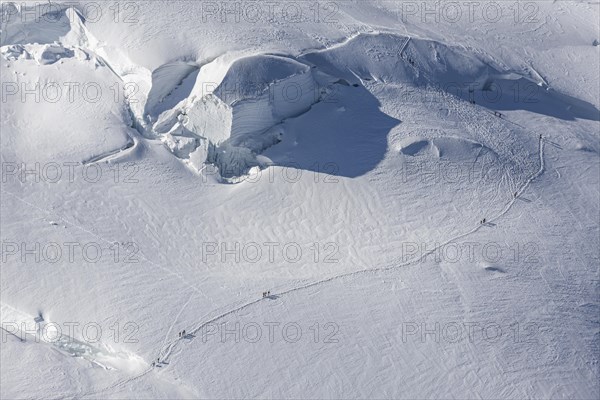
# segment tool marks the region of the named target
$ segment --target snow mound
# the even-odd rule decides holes
[[[416,138],[413,137],[405,139],[401,144],[400,153],[407,156],[420,156],[425,155],[434,156],[438,158],[443,158],[447,160],[456,161],[472,160],[477,158],[480,153],[491,153],[496,156],[494,151],[488,147],[474,141],[458,137],[449,136],[430,139]]]
[[[445,158],[455,160],[471,160],[475,157],[484,152],[496,155],[493,150],[477,142],[457,137],[442,137],[434,139],[433,144],[437,149],[440,158]]]
[[[485,56],[473,49],[446,44],[435,40],[414,38],[390,33],[361,33],[336,46],[323,50],[307,52],[299,58],[305,62],[316,65],[324,72],[342,78],[355,85],[379,82],[391,85],[406,85],[422,87],[434,87],[439,90],[494,110],[525,110],[566,120],[581,119],[600,120],[600,112],[593,104],[553,90],[538,73],[530,68],[520,72],[509,68],[494,59]]]
[[[11,161],[33,161],[42,162],[51,161],[82,162],[129,146],[132,142],[129,130],[131,122],[127,107],[122,97],[116,102],[111,89],[116,81],[114,73],[95,57],[86,58],[84,53],[55,44],[35,45],[23,45],[2,47],[2,54],[7,61],[0,67],[6,91],[3,95],[9,100],[1,109],[3,140],[11,149]],[[77,119],[83,112],[90,117],[83,119]],[[21,50],[21,55],[16,56],[15,48]]]
[[[232,105],[238,101],[251,98],[259,98],[274,84],[286,81],[298,75],[304,74],[310,71],[309,67],[290,58],[266,54],[264,55],[255,55],[239,59],[232,64],[221,82],[214,92],[221,100],[230,105]]]
[[[52,3],[30,6],[8,3],[1,8],[4,13],[0,52],[4,61],[1,67],[3,79],[3,100],[9,100],[2,108],[2,131],[7,144],[11,146],[10,161],[60,161],[82,163],[96,161],[133,146],[134,140],[130,134],[132,122],[128,101],[120,92],[123,87],[122,80],[101,54],[99,43],[87,30],[82,14],[74,7]],[[89,115],[84,119],[78,119],[82,115]]]
[[[415,156],[429,151],[431,147],[432,143],[427,140],[416,139],[418,140],[412,140],[401,148],[400,151],[403,154],[411,156]]]
[[[54,2],[42,3],[37,3],[30,5],[8,2],[2,6],[3,17],[2,35],[0,39],[0,46],[24,44],[44,44],[61,43],[67,46],[96,46],[98,43],[85,27],[85,19],[77,7],[72,4],[62,4]]]
[[[57,3],[52,3],[29,5],[8,2],[2,4],[2,20],[3,24],[2,35],[0,39],[0,45],[15,44],[38,43],[42,44],[51,43],[59,40],[70,32],[71,28],[73,13],[77,13],[72,8],[63,6]]]
[[[328,49],[308,52],[300,58],[317,66],[326,73],[342,78],[354,84],[372,81],[401,84],[420,85],[438,85],[444,87],[449,91],[460,85],[470,83],[481,89],[492,77],[505,75],[481,59],[474,53],[460,47],[451,46],[434,40],[418,39],[390,33],[361,33],[351,38],[346,42]]]

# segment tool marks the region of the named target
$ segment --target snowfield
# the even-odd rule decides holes
[[[596,399],[600,396],[600,47],[600,3],[592,1],[448,2],[370,1],[294,2],[151,0],[146,1],[2,2],[0,41],[1,106],[0,275],[0,398],[5,399],[391,398]]]

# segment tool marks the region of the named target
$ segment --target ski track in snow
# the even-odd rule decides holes
[[[340,279],[370,273],[374,273],[392,270],[417,264],[441,248],[453,242],[473,234],[477,232],[481,229],[490,225],[486,224],[479,224],[472,229],[449,239],[428,251],[424,253],[418,258],[394,265],[375,268],[369,268],[332,276],[327,278],[312,282],[273,294],[277,296],[281,296],[300,291]],[[539,137],[538,153],[539,157],[539,169],[525,181],[525,183],[517,190],[516,194],[510,202],[508,202],[502,211],[494,217],[488,219],[488,222],[498,221],[510,211],[518,198],[530,185],[533,181],[543,174],[545,169],[544,152],[544,139]],[[265,300],[265,298],[258,298],[238,306],[191,327],[185,331],[192,335],[198,333],[201,329],[214,322],[248,308]],[[75,395],[74,396],[86,397],[93,394],[97,394],[108,390],[123,386],[148,374],[155,368],[151,366],[140,374],[133,377],[119,380],[108,387],[91,392]],[[158,352],[158,358],[163,362],[168,361],[175,350],[184,338],[176,338],[162,347]],[[171,325],[169,332],[173,329]]]
[[[423,266],[432,267],[432,270],[442,275],[456,271],[446,271],[445,267],[426,258],[452,243],[463,243],[468,236],[471,239],[482,239],[488,235],[516,235],[522,232],[512,220],[525,214],[529,221],[533,220],[538,225],[538,230],[531,230],[531,234],[540,242],[545,242],[544,227],[562,226],[562,223],[570,222],[574,224],[570,230],[548,229],[548,248],[556,236],[565,235],[564,257],[553,260],[552,266],[544,265],[539,270],[527,271],[526,280],[509,281],[507,286],[501,286],[496,292],[496,287],[504,282],[490,282],[491,294],[502,296],[502,290],[515,290],[518,293],[514,298],[502,298],[510,306],[520,300],[526,304],[532,295],[522,291],[535,285],[538,279],[545,285],[538,293],[543,295],[545,289],[554,295],[540,300],[537,304],[540,310],[529,307],[531,310],[517,307],[502,315],[508,318],[523,310],[527,319],[540,318],[555,323],[551,328],[559,328],[556,332],[552,332],[551,343],[538,342],[538,338],[535,339],[537,346],[526,346],[520,355],[521,349],[512,349],[508,353],[505,348],[495,349],[489,355],[470,346],[456,349],[456,369],[469,368],[462,377],[443,356],[453,356],[454,348],[447,350],[441,347],[433,348],[433,353],[416,346],[412,350],[418,357],[414,359],[400,357],[403,364],[400,366],[397,360],[384,354],[380,367],[371,360],[378,355],[363,357],[359,354],[341,360],[345,368],[348,360],[348,365],[359,372],[344,376],[335,376],[336,382],[326,382],[325,388],[313,393],[333,393],[337,382],[346,394],[349,386],[359,386],[362,377],[371,378],[369,384],[383,394],[393,392],[394,388],[391,384],[411,382],[410,373],[421,374],[416,385],[411,385],[424,392],[439,382],[447,383],[449,391],[444,393],[438,390],[430,397],[464,397],[453,392],[452,386],[458,387],[458,390],[471,387],[471,397],[486,397],[485,386],[498,386],[502,390],[494,393],[491,397],[513,397],[516,393],[519,397],[587,397],[580,394],[594,393],[583,386],[590,384],[589,380],[597,379],[597,356],[585,354],[586,350],[592,352],[597,349],[598,322],[592,314],[597,307],[593,299],[594,288],[591,286],[599,281],[589,277],[594,270],[594,260],[597,256],[589,257],[595,249],[588,249],[594,246],[595,239],[587,243],[575,243],[580,238],[589,238],[593,233],[597,234],[597,225],[591,225],[585,218],[590,215],[595,207],[591,211],[585,209],[584,203],[568,203],[576,199],[577,193],[567,197],[572,188],[578,189],[583,200],[592,195],[599,196],[596,173],[592,175],[587,172],[596,166],[587,163],[581,171],[570,171],[570,166],[575,166],[577,161],[574,155],[572,159],[562,159],[562,164],[556,163],[555,148],[562,150],[562,147],[551,140],[557,140],[563,145],[573,139],[566,135],[573,128],[573,136],[582,143],[576,143],[576,149],[598,153],[597,145],[579,139],[587,136],[590,125],[571,125],[557,119],[564,119],[549,112],[549,118],[556,118],[548,123],[556,124],[548,132],[538,123],[543,121],[536,111],[530,111],[528,107],[504,108],[502,112],[510,113],[510,118],[518,118],[515,122],[498,113],[489,104],[468,104],[462,97],[440,89],[441,94],[440,110],[456,119],[448,119],[466,133],[465,139],[484,138],[476,142],[480,146],[478,150],[475,148],[466,160],[469,162],[474,158],[473,167],[475,168],[480,159],[484,163],[489,151],[511,161],[511,167],[515,167],[517,172],[504,171],[490,186],[495,191],[485,199],[484,206],[478,207],[475,200],[466,200],[465,205],[481,216],[475,219],[487,218],[481,222],[465,220],[453,220],[449,210],[458,215],[462,211],[455,204],[448,204],[441,212],[424,216],[432,224],[449,221],[452,224],[452,230],[443,233],[438,228],[434,247],[407,258],[395,252],[383,259],[367,257],[372,253],[355,255],[351,253],[355,259],[336,270],[305,275],[305,277],[295,277],[293,272],[287,271],[287,275],[279,282],[250,284],[241,277],[236,281],[237,289],[242,289],[236,293],[227,288],[228,284],[223,284],[214,291],[223,296],[223,305],[217,303],[205,293],[206,277],[199,281],[188,280],[179,267],[187,266],[187,259],[184,256],[194,256],[185,250],[185,246],[179,246],[178,243],[168,243],[167,250],[158,249],[159,258],[144,255],[142,251],[136,254],[148,264],[142,266],[141,273],[156,273],[159,280],[165,279],[170,286],[178,291],[172,298],[176,302],[170,306],[169,300],[159,297],[144,302],[147,307],[149,303],[160,309],[159,314],[154,316],[160,317],[153,329],[154,335],[147,337],[147,342],[137,351],[142,352],[146,360],[136,354],[129,354],[139,359],[135,369],[116,368],[116,371],[96,373],[91,369],[77,367],[71,371],[66,370],[73,365],[66,363],[63,370],[61,363],[56,364],[56,371],[61,372],[62,376],[57,376],[60,382],[52,380],[54,376],[47,376],[50,390],[42,392],[42,380],[37,384],[34,381],[37,372],[34,348],[31,360],[18,358],[18,352],[23,352],[18,346],[10,358],[19,360],[13,367],[21,368],[19,376],[7,371],[12,380],[6,387],[13,386],[11,395],[14,393],[23,394],[9,397],[46,397],[56,399],[149,397],[160,393],[163,387],[172,386],[170,389],[178,389],[179,385],[185,386],[186,383],[194,383],[204,393],[224,393],[223,389],[233,383],[236,386],[236,377],[248,375],[245,370],[223,377],[223,381],[217,383],[223,386],[218,388],[220,392],[212,392],[204,389],[210,388],[216,379],[206,379],[206,388],[198,381],[186,382],[198,375],[190,375],[188,372],[199,373],[202,376],[210,372],[201,364],[195,366],[199,371],[181,370],[180,368],[193,361],[190,357],[202,348],[202,341],[191,343],[206,332],[205,329],[210,326],[250,315],[261,316],[278,303],[260,303],[280,296],[283,308],[287,308],[289,302],[305,299],[341,283],[369,283],[373,279],[381,278],[387,280],[389,270],[392,277],[401,277],[403,281],[405,271],[408,275],[412,275],[411,271],[420,271]],[[50,25],[47,33],[42,29],[38,32],[34,25],[10,25],[10,14],[6,24],[2,24],[2,32],[10,35],[8,37],[16,38],[18,44],[14,46],[39,46],[33,38],[41,38],[42,45],[55,46],[50,44],[52,38],[55,44],[62,46],[65,52],[82,51],[88,61],[96,59],[94,69],[107,68],[117,78],[120,85],[141,84],[142,103],[132,103],[126,94],[123,102],[123,115],[114,114],[118,121],[124,122],[129,140],[115,142],[100,148],[86,149],[85,154],[78,158],[80,166],[105,162],[125,162],[128,157],[144,151],[144,143],[156,141],[158,145],[164,134],[154,130],[154,125],[144,119],[147,105],[153,105],[159,112],[154,117],[160,116],[162,112],[178,110],[171,102],[179,99],[178,96],[186,93],[177,93],[180,84],[174,85],[169,93],[160,91],[161,85],[156,85],[153,74],[174,63],[203,59],[202,63],[198,62],[198,69],[215,61],[223,62],[237,57],[263,56],[271,53],[262,53],[266,51],[273,51],[273,55],[287,58],[319,69],[315,71],[321,72],[321,65],[316,61],[313,65],[301,59],[311,53],[326,53],[332,51],[331,54],[323,54],[324,59],[346,56],[344,49],[337,55],[334,51],[347,45],[351,49],[353,40],[362,35],[378,35],[387,33],[397,36],[397,42],[389,47],[386,41],[374,42],[383,48],[379,52],[376,46],[372,49],[363,47],[360,50],[373,51],[373,59],[386,58],[385,52],[390,50],[395,63],[395,58],[399,57],[398,66],[405,67],[407,76],[415,76],[415,88],[424,88],[428,90],[430,84],[438,84],[436,70],[431,73],[427,63],[423,64],[421,59],[411,60],[413,48],[418,51],[421,40],[431,41],[431,47],[437,58],[438,48],[435,46],[442,44],[450,50],[452,46],[460,47],[492,69],[500,69],[512,76],[518,75],[527,81],[536,81],[540,86],[548,90],[550,84],[556,85],[559,90],[571,85],[569,93],[577,93],[581,97],[581,93],[592,99],[596,108],[598,104],[597,93],[594,93],[595,79],[591,85],[587,72],[599,67],[588,54],[597,54],[590,51],[589,41],[597,38],[597,29],[582,22],[589,22],[584,18],[586,14],[574,12],[583,4],[588,4],[587,11],[593,11],[597,17],[598,2],[575,2],[568,6],[558,4],[549,9],[536,5],[541,11],[539,21],[528,21],[527,29],[513,27],[519,25],[510,23],[511,29],[506,29],[503,20],[498,24],[481,23],[481,24],[450,23],[456,27],[451,28],[437,22],[435,27],[431,24],[420,24],[416,20],[407,23],[404,13],[400,14],[400,10],[388,8],[385,4],[374,1],[370,8],[368,1],[348,2],[348,9],[335,10],[335,24],[323,29],[309,24],[305,33],[303,25],[289,29],[281,20],[260,29],[245,30],[244,25],[233,29],[226,27],[225,31],[220,23],[198,24],[192,11],[197,10],[195,7],[164,7],[168,4],[187,4],[185,0],[176,0],[148,8],[156,12],[146,14],[140,13],[142,17],[140,26],[132,30],[130,38],[120,34],[127,31],[109,25],[108,29],[114,29],[116,33],[107,37],[101,36],[108,27],[98,24],[96,29],[88,29],[79,6],[72,6],[75,12],[72,19],[60,4],[61,11],[58,14],[65,13],[69,37],[62,43],[63,37],[59,35],[64,33],[61,29],[55,29],[58,24]],[[80,231],[71,233],[84,238],[89,234],[101,242],[121,246],[120,241],[108,240],[98,234],[97,222],[91,220],[80,225],[71,222],[78,222],[79,211],[86,212],[84,208],[62,213],[65,215],[61,218],[60,212],[46,207],[46,198],[43,197],[44,192],[20,193],[19,189],[12,192],[0,188],[0,193],[13,199],[11,207],[24,205],[42,213],[33,213],[49,219],[54,226],[59,221]],[[451,316],[458,316],[464,320],[467,318],[467,311],[485,313],[486,316],[495,311],[500,311],[500,307],[487,309],[488,303],[478,304],[479,293],[469,298],[471,288],[482,281],[475,280],[467,282],[456,279],[456,283],[445,277],[448,283],[454,284],[453,291],[448,292],[448,297],[458,293],[458,314],[451,314],[451,307],[447,313]],[[385,85],[404,85],[404,82],[397,83],[393,78],[390,82],[386,82],[388,74],[372,74],[370,68],[363,69],[363,64],[341,65],[339,69],[346,76],[344,66],[368,92],[381,83]],[[375,220],[380,210],[383,212],[404,211],[393,201],[383,204],[383,198],[365,196],[365,198],[354,197],[370,219]],[[535,207],[529,199],[520,206],[515,207],[517,200],[523,200],[526,193],[536,195],[540,201],[556,204],[557,210],[547,209],[542,216],[529,215]],[[444,134],[445,125],[426,125],[415,129],[416,133],[420,133],[421,128],[428,136],[435,136],[435,138],[426,138],[434,148],[434,139]],[[216,207],[222,220],[235,201],[233,196],[223,197]],[[381,236],[393,237],[392,234],[402,235],[411,228],[404,229],[404,226],[383,225]],[[153,243],[163,243],[158,224],[149,225],[148,239]],[[354,188],[352,179],[341,179],[340,194],[351,195]],[[179,14],[190,18],[191,24],[186,21],[188,18],[173,21],[178,24],[170,31],[170,16],[168,10],[178,11]],[[161,261],[162,255],[166,257],[173,250],[185,253],[180,260],[174,259],[172,264]],[[140,222],[151,224],[156,216],[152,214],[152,210],[140,210]],[[112,223],[100,225],[104,236],[110,239],[120,234],[112,229]],[[303,194],[312,201],[318,201],[316,186],[307,185]],[[203,172],[211,164],[207,161],[204,166],[188,165],[195,174],[209,177],[209,173]],[[586,173],[583,178],[594,179],[584,193],[583,186],[588,183],[588,180],[572,181],[571,173]],[[196,302],[207,300],[206,311],[190,312]],[[5,124],[19,132],[27,133],[27,123],[20,127],[15,122]],[[527,358],[533,353],[546,349],[549,353],[536,358],[537,354],[532,357],[540,363],[531,363]],[[405,113],[397,104],[405,104],[409,102],[396,103],[396,100],[390,102],[394,112],[399,116]],[[129,237],[135,231],[135,223],[131,227],[126,219],[122,224],[127,229],[124,234]],[[96,314],[103,315],[113,303],[99,304]],[[388,350],[393,345],[385,336],[382,337],[388,342],[383,342],[375,350]],[[393,148],[390,145],[399,138],[390,130],[388,133],[388,150]],[[320,358],[315,370],[317,374],[332,363],[323,363]],[[31,81],[14,71],[18,85]],[[24,292],[13,284],[8,292],[17,296]],[[200,206],[200,219],[216,211],[207,207],[204,212]],[[570,386],[565,389],[560,386],[563,376],[571,379]],[[277,393],[274,388],[263,389],[257,397],[267,397],[264,393]],[[515,364],[512,369],[511,357],[522,357],[523,364]],[[570,342],[569,335],[573,336],[572,346],[559,346],[553,342]],[[25,340],[1,326],[0,330],[19,340]],[[371,93],[377,100],[381,100],[379,109],[385,112],[383,97],[379,98],[375,92]],[[296,204],[283,210],[295,212],[304,210]],[[173,108],[165,110],[154,101],[168,100],[165,104]],[[559,211],[566,218],[553,220],[551,213]],[[180,43],[190,40],[204,41],[204,35],[210,36],[206,43]],[[102,359],[97,353],[86,359],[93,363]],[[505,382],[495,380],[498,374],[512,377]],[[276,39],[286,47],[278,45],[274,47],[264,45]],[[266,289],[273,292],[273,296],[260,297],[260,292]],[[207,356],[214,359],[218,351],[215,349],[208,349]],[[377,336],[357,336],[368,341],[376,342]],[[228,367],[224,360],[216,358],[217,367]],[[397,171],[382,169],[381,173],[390,173],[390,177],[395,178]],[[502,268],[487,265],[486,270],[503,272]],[[122,35],[123,45],[110,46]],[[176,233],[185,232],[188,226],[182,223]],[[218,186],[210,183],[209,179],[204,179],[201,186]],[[394,282],[392,290],[407,290],[411,285],[397,288]],[[129,199],[125,211],[130,211],[129,208],[137,204]],[[176,332],[185,328],[187,335],[177,337]],[[364,186],[359,186],[361,191],[371,189],[367,180]],[[481,294],[484,300],[492,302],[496,296],[486,298],[486,293]],[[467,310],[467,305],[475,304],[483,307]],[[7,122],[15,117],[15,111],[8,113]],[[571,317],[576,318],[572,325],[580,330],[568,327]],[[277,374],[267,381],[268,386],[278,378]],[[441,159],[442,148],[435,148],[438,158]],[[345,224],[340,231],[351,236],[355,230],[343,231]],[[437,302],[425,305],[430,307],[442,305],[445,303]],[[298,375],[310,383],[309,379],[314,375]],[[20,217],[18,212],[11,216],[17,223]],[[63,298],[66,300],[81,300],[80,296]],[[517,139],[504,146],[503,139]],[[52,67],[43,68],[60,69],[63,61]],[[297,118],[297,115],[291,116],[278,122],[280,124],[289,119]],[[564,186],[545,186],[546,183],[558,183]],[[419,308],[415,302],[415,311],[426,311],[427,308]],[[469,358],[461,363],[461,355],[468,354]],[[25,315],[26,320],[32,322],[34,315]],[[549,272],[553,268],[557,269],[559,277]],[[409,377],[394,371],[409,371]],[[18,8],[22,19],[28,10],[24,7],[24,13]],[[55,16],[43,14],[42,17],[53,20]],[[252,358],[244,359],[252,369]],[[365,371],[370,375],[373,372],[376,374],[375,380],[365,374]],[[113,204],[115,209],[121,211],[120,203]],[[527,111],[529,114],[511,113],[512,111]],[[37,361],[39,366],[45,366],[41,357]],[[590,70],[573,68],[578,64]],[[246,47],[246,39],[250,40],[253,46]],[[565,112],[577,119],[576,112]],[[233,230],[236,227],[224,227],[223,231]],[[359,348],[362,342],[349,343]],[[65,352],[64,357],[79,356]],[[298,381],[293,382],[300,389],[304,389]],[[442,55],[441,60],[444,67],[447,60]],[[26,275],[21,282],[32,281]],[[61,276],[48,282],[60,282]],[[77,310],[74,317],[81,317],[82,313]],[[386,151],[381,160],[388,161]],[[136,309],[138,305],[144,306],[144,303],[131,304]],[[236,46],[230,48],[229,42],[236,42]],[[163,49],[167,42],[173,48]],[[160,228],[169,227],[165,222],[160,225]],[[516,147],[520,144],[517,142],[524,139],[522,147]],[[399,303],[403,308],[405,304],[400,297]],[[415,107],[426,105],[417,101]],[[233,354],[231,360],[236,361],[233,357],[239,357],[240,354]],[[248,39],[237,32],[247,33]],[[277,239],[278,229],[272,233]],[[348,291],[342,284],[341,292]],[[203,25],[198,31],[194,25]],[[314,47],[313,43],[320,43],[322,46]],[[172,82],[159,82],[167,86]],[[571,311],[586,308],[583,312]],[[421,237],[421,231],[417,231],[416,236]],[[369,252],[374,243],[369,242]],[[360,395],[360,390],[350,397]],[[146,2],[145,6],[158,3]],[[530,116],[532,123],[525,123]],[[26,364],[33,361],[33,368]],[[548,320],[544,315],[552,313]],[[470,362],[478,362],[471,368]],[[34,390],[35,396],[27,394]],[[308,397],[331,397],[331,396],[308,396]],[[162,96],[154,97],[157,91]],[[52,151],[44,149],[50,156]],[[163,396],[175,398],[179,395]],[[95,34],[99,39],[107,39],[101,41],[96,40]],[[518,60],[523,66],[515,65]],[[262,281],[269,282],[270,276]],[[162,8],[167,11],[163,17]],[[578,272],[579,265],[584,272]],[[145,286],[152,290],[152,284]],[[113,281],[101,282],[106,285]],[[573,18],[563,18],[563,14]],[[353,236],[355,246],[358,241]],[[366,347],[361,348],[364,351],[370,350]],[[42,64],[36,59],[39,68]],[[241,176],[242,181],[249,177]],[[254,355],[247,352],[246,357]],[[376,387],[382,380],[384,384]],[[15,270],[14,277],[20,272]],[[415,126],[421,121],[415,120]],[[175,390],[172,393],[184,393]],[[163,175],[158,175],[162,182]],[[547,259],[552,259],[552,252]],[[583,300],[591,303],[582,304]],[[562,323],[558,318],[565,318]],[[427,378],[436,377],[435,381]],[[497,131],[503,135],[493,134]],[[30,154],[37,155],[35,150]],[[587,44],[585,49],[583,45],[585,41]],[[85,117],[85,113],[81,113],[81,117]],[[284,374],[280,378],[288,378]],[[127,292],[122,296],[126,299]],[[296,38],[306,36],[306,39]],[[65,58],[65,64],[70,62]],[[390,196],[396,193],[390,191]],[[190,241],[194,243],[195,236]],[[462,318],[459,310],[462,308]],[[49,43],[44,42],[48,37]],[[596,139],[596,135],[589,135]],[[443,308],[439,312],[446,312]],[[590,335],[583,335],[584,331]],[[482,355],[481,360],[476,357]],[[324,23],[329,17],[322,20]],[[428,116],[427,112],[421,115]],[[98,285],[99,290],[104,288]],[[561,77],[563,73],[567,78]],[[66,336],[68,340],[74,339]],[[363,361],[362,370],[360,362]],[[366,61],[372,61],[367,57]],[[564,128],[562,132],[558,128]],[[566,171],[562,177],[564,168]],[[182,342],[185,338],[188,342]],[[339,208],[352,209],[348,207]],[[596,385],[594,391],[597,393]],[[3,38],[6,41],[6,34]]]
[[[193,293],[192,295],[190,295],[188,299],[181,308],[177,315],[175,317],[173,322],[168,329],[163,342],[163,348],[164,348],[168,340],[169,336],[173,329],[173,328],[177,322],[177,321],[183,312],[184,310],[190,302],[193,297]]]
[[[410,266],[418,263],[442,247],[472,234],[489,225],[479,224],[470,230],[447,240],[415,259],[388,266],[364,269],[336,275],[285,290],[273,294],[281,296],[313,287],[336,280],[368,273],[375,273]],[[529,186],[532,182],[544,172],[544,140],[539,138],[539,170],[527,179],[523,185],[516,192],[516,196],[511,199],[499,214],[489,219],[488,222],[497,221],[509,212],[518,198]],[[192,298],[192,294],[177,315],[165,335],[162,347],[158,352],[158,358],[162,361],[168,361],[183,338],[177,338],[167,343],[168,337],[179,317]],[[237,306],[185,330],[193,336],[209,324],[259,303],[265,299],[259,298]],[[12,193],[2,189],[1,191],[22,202],[47,214],[56,217],[66,224],[73,226],[109,244],[114,243],[85,228],[75,224],[52,212],[37,206],[23,199]],[[146,370],[135,376],[118,380],[109,386],[93,391],[71,396],[75,397],[84,397],[100,393],[123,386],[146,375],[155,368],[150,366]],[[143,259],[152,265],[176,277],[190,289],[206,298],[200,289],[189,283],[180,275],[173,271],[156,263],[141,254],[140,255]],[[134,138],[131,146],[101,155],[87,161],[89,163],[99,162],[108,157],[119,157],[123,151],[131,151],[137,144]],[[357,34],[324,49],[306,49],[303,53],[325,51],[345,44],[353,39]],[[400,55],[402,60],[407,61],[401,54],[410,42],[411,37],[407,36],[401,48]],[[506,118],[501,118],[502,122],[507,122],[524,129],[525,127]],[[492,115],[492,111],[477,105],[477,107]],[[412,66],[423,73],[416,65]]]
[[[337,280],[369,273],[374,273],[406,267],[420,263],[427,257],[441,248],[451,243],[473,234],[485,227],[490,227],[486,224],[478,224],[473,228],[461,234],[452,237],[414,259],[391,265],[374,268],[368,268],[336,275],[278,292],[273,295],[283,296]],[[196,293],[206,297],[199,288],[189,283],[179,274],[174,271],[160,265],[140,254],[143,259],[152,265],[163,270],[179,279],[188,288],[193,290],[188,299],[178,312],[173,321],[167,330],[161,347],[158,352],[158,358],[163,362],[169,361],[184,338],[178,338],[168,341],[170,335],[179,318]],[[540,136],[538,145],[539,169],[525,181],[517,191],[514,196],[498,214],[488,220],[488,222],[498,221],[510,211],[518,198],[530,185],[535,179],[542,175],[545,169],[544,154],[544,139]],[[226,311],[185,329],[192,336],[208,325],[257,304],[266,299],[261,297],[241,304],[227,306]],[[120,388],[132,382],[141,378],[154,370],[154,366],[150,366],[138,375],[120,379],[105,387],[89,392],[63,396],[60,397],[85,397],[97,394],[113,389]],[[35,208],[64,222],[109,244],[114,243],[83,227],[75,224],[52,212],[37,206],[28,201],[23,199],[12,193],[1,189],[2,193],[7,194],[21,202]],[[131,152],[138,144],[134,137],[129,137],[133,140],[124,147],[101,154],[83,162],[85,164],[98,162],[119,157],[124,152]],[[343,46],[360,34],[360,32],[323,49],[312,48],[302,51],[297,58],[305,54],[313,52],[321,52]],[[406,62],[403,53],[411,40],[411,36],[407,36],[399,52],[400,58]],[[507,122],[524,129],[525,127],[506,118],[501,118],[502,122]],[[109,62],[103,60],[116,76],[122,79],[120,75],[114,71]],[[477,106],[477,107],[492,115],[490,110]],[[424,73],[418,66],[412,64],[412,67]],[[351,71],[355,75],[360,79],[358,75]]]
[[[336,280],[367,273],[375,273],[413,265],[418,263],[442,247],[472,234],[489,225],[479,224],[470,230],[447,240],[415,259],[388,266],[364,269],[336,275],[285,290],[273,294],[281,296],[306,289]],[[523,185],[516,192],[516,196],[512,198],[498,215],[488,219],[488,222],[497,221],[509,212],[518,198],[529,186],[532,182],[544,172],[544,140],[539,138],[539,170],[527,179]],[[162,361],[168,361],[183,338],[177,338],[167,343],[168,337],[182,312],[192,298],[193,293],[177,315],[167,331],[161,348],[158,352],[158,358]],[[250,307],[265,299],[259,298],[237,306],[192,327],[186,330],[189,334],[194,335],[206,326],[225,317]],[[114,244],[116,241],[110,241],[83,227],[75,224],[60,216],[50,211],[37,206],[23,199],[12,193],[2,189],[1,191],[22,202],[62,221],[109,244]],[[100,393],[125,385],[144,376],[155,368],[150,366],[146,370],[135,376],[118,380],[109,386],[104,388],[82,394],[72,395],[82,397]],[[189,283],[180,275],[174,271],[162,266],[140,254],[143,259],[152,265],[163,270],[179,279],[188,288],[206,298],[205,294],[197,287]],[[134,138],[131,146],[101,155],[87,161],[90,163],[98,162],[109,157],[119,157],[123,151],[130,151],[138,144]],[[354,35],[343,41],[325,49],[308,49],[304,52],[318,52],[341,46],[352,40]],[[411,39],[408,35],[400,50],[400,57]],[[525,127],[506,118],[501,118],[502,122],[507,122],[524,129]],[[477,107],[492,115],[492,111],[477,105]],[[406,62],[405,58],[400,58]],[[412,66],[419,70],[417,66]]]
[[[409,36],[407,36],[406,40],[401,48],[399,53],[399,57],[404,60],[403,55],[403,53],[405,49],[409,43],[411,39],[411,37]]]

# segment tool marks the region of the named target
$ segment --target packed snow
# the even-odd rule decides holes
[[[600,394],[600,55],[600,3],[589,1],[449,2],[369,1],[293,2],[146,0],[129,2],[3,2],[0,38],[1,107],[0,114],[1,208],[0,397],[8,399],[339,398],[598,398]]]

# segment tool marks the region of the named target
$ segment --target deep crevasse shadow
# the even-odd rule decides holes
[[[285,133],[282,142],[262,153],[272,160],[274,165],[311,171],[333,176],[358,177],[374,169],[384,157],[387,151],[388,143],[387,137],[390,131],[402,121],[381,112],[379,100],[363,86],[358,87],[336,84],[336,90],[326,98],[312,106],[311,110],[300,116],[284,122]]]

